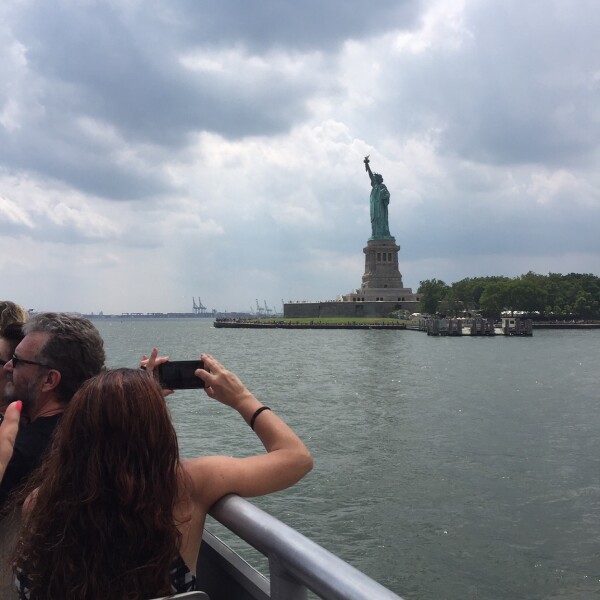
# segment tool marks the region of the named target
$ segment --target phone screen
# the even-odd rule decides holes
[[[199,368],[204,368],[203,362],[199,360],[190,360],[186,361],[169,361],[158,366],[159,381],[162,387],[166,389],[181,389],[204,388],[204,381],[194,375],[195,370]]]

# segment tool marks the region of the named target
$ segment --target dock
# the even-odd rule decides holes
[[[492,336],[501,335],[509,337],[514,336],[533,336],[533,325],[531,319],[522,319],[518,317],[503,317],[501,326],[497,327],[493,319],[476,318],[467,320],[459,319],[433,318],[420,320],[415,324],[407,326],[407,329],[426,332],[428,336]]]

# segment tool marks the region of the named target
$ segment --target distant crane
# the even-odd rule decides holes
[[[256,312],[258,316],[262,316],[264,312],[264,308],[259,305],[258,299],[256,299]]]
[[[267,316],[271,314],[273,312],[272,309],[269,308],[266,302],[266,300],[264,300],[264,309]]]
[[[207,310],[205,306],[202,304],[201,299],[202,298],[198,297],[198,303],[197,305],[196,301],[194,297],[192,298],[193,302],[193,310],[194,314],[204,314]]]

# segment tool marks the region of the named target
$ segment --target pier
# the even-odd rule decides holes
[[[421,319],[415,324],[407,326],[407,329],[426,332],[428,336],[493,336],[497,335],[512,336],[533,336],[533,325],[531,319],[522,319],[518,317],[503,317],[499,328],[492,319],[476,318],[467,320],[459,319]]]

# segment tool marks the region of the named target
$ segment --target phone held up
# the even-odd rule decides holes
[[[170,361],[160,364],[158,368],[159,381],[162,388],[174,390],[181,389],[204,388],[204,381],[194,375],[195,369],[204,368],[204,363],[200,360],[187,360],[185,361]]]

